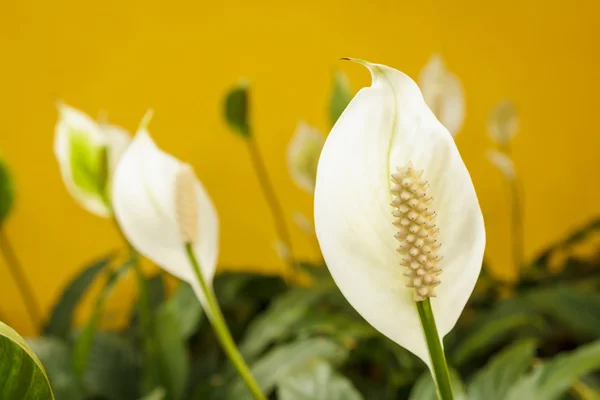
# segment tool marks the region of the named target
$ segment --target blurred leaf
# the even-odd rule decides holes
[[[230,127],[244,137],[251,137],[251,132],[249,122],[249,97],[248,92],[249,90],[247,82],[240,82],[237,86],[227,93],[225,100],[225,118]]]
[[[101,291],[96,298],[92,314],[80,333],[75,340],[72,357],[73,367],[76,377],[81,377],[85,370],[89,353],[103,312],[105,299],[111,294],[113,289],[116,284],[129,268],[132,264],[131,259],[118,268],[108,271],[108,277]]]
[[[116,253],[112,253],[86,267],[76,276],[69,282],[59,299],[51,311],[49,319],[43,330],[44,335],[51,335],[66,339],[68,338],[72,326],[74,313],[81,299],[95,279],[98,274],[114,259]]]
[[[240,350],[246,360],[252,360],[257,356],[270,344],[290,334],[292,329],[296,327],[296,324],[312,311],[311,309],[321,296],[323,292],[315,288],[295,288],[284,294],[275,300],[269,308],[255,319],[248,328],[246,335],[240,346]]]
[[[477,355],[482,354],[488,354],[485,352],[492,350],[500,343],[509,338],[514,338],[515,334],[520,330],[533,327],[537,330],[542,330],[545,326],[544,320],[540,317],[531,311],[528,307],[524,307],[523,302],[517,298],[500,303],[492,310],[487,313],[481,313],[481,321],[473,326],[468,326],[462,334],[463,336],[458,342],[451,353],[451,357],[453,365],[463,365]]]
[[[89,394],[108,400],[130,400],[139,397],[139,368],[136,361],[135,350],[128,341],[116,334],[105,332],[98,332],[94,337],[88,356],[86,368],[83,377],[83,382],[86,389]]]
[[[181,399],[186,387],[189,371],[189,360],[185,341],[179,327],[179,322],[171,307],[164,303],[154,314],[153,328],[154,342],[156,348],[159,366],[160,380],[157,384],[166,389],[166,394],[165,399],[174,400]]]
[[[531,340],[526,340],[511,346],[505,349],[497,355],[481,370],[477,373],[471,381],[468,388],[468,400],[503,400],[510,389],[531,366],[534,359],[535,342]]]
[[[152,309],[158,308],[165,299],[165,282],[161,273],[157,273],[150,277],[145,278],[149,304]],[[130,328],[139,328],[138,322],[140,315],[141,302],[138,302],[134,308],[133,306],[132,314],[130,318]]]
[[[334,73],[333,86],[330,98],[329,109],[331,126],[334,125],[353,97],[347,77],[342,71],[336,70]]]
[[[0,322],[0,354],[1,358],[0,367],[0,399],[39,400],[55,399],[47,375],[41,363],[22,337],[6,324]]]
[[[197,329],[200,322],[204,314],[202,306],[191,286],[185,282],[180,282],[176,290],[167,302],[165,307],[168,307],[176,318],[178,322],[180,332],[183,338],[187,339],[192,336]]]
[[[294,372],[278,382],[278,388],[279,400],[360,400],[364,397],[357,391],[349,380],[337,372],[326,362],[319,360],[315,360]]]
[[[13,179],[9,169],[4,160],[0,157],[0,227],[8,216],[12,208],[14,203],[15,191],[15,187]]]
[[[543,266],[548,264],[548,261],[553,252],[559,249],[567,247],[577,243],[583,240],[591,233],[600,229],[600,218],[596,217],[586,225],[574,231],[565,238],[549,247],[538,256],[534,262],[534,266]]]
[[[531,291],[528,293],[526,299],[530,305],[544,314],[552,318],[556,322],[560,323],[560,327],[565,329],[576,335],[587,337],[600,338],[600,293],[579,291],[575,288],[561,287],[545,289]]]
[[[165,391],[164,389],[159,387],[155,389],[147,395],[140,399],[141,400],[161,400],[165,399]]]
[[[358,341],[371,337],[378,336],[377,331],[371,326],[363,320],[338,312],[324,312],[318,313],[313,310],[302,320],[297,325],[293,330],[298,338],[305,338],[313,336],[326,336],[331,337],[343,342],[350,347],[355,347]]]
[[[409,400],[438,400],[437,391],[430,372],[428,370],[422,374],[413,387],[410,394]],[[458,375],[454,370],[450,370],[450,378],[452,389],[454,396],[454,400],[467,400],[463,383]]]
[[[299,341],[280,346],[272,350],[256,362],[252,364],[251,369],[253,374],[263,391],[267,394],[272,391],[276,383],[280,381],[300,367],[316,359],[322,359],[337,364],[343,361],[348,356],[348,350],[334,341],[318,338],[303,341]],[[244,399],[251,395],[247,388],[239,378],[236,378],[234,382],[229,385],[230,389],[226,398],[231,400],[236,399]]]
[[[50,336],[46,337],[45,336],[29,339],[28,343],[41,362],[45,367],[51,386],[56,397],[61,400],[84,400],[83,392],[77,383],[71,362],[71,351],[67,343],[63,340],[59,338]]]
[[[576,379],[600,368],[600,340],[590,344],[582,346],[575,350],[567,353],[563,353],[544,363],[526,377],[519,384],[514,393],[511,390],[511,399],[523,399],[528,397],[516,397],[534,388],[534,396],[529,398],[549,400],[558,399],[566,392]]]

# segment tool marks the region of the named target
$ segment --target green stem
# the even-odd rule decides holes
[[[425,336],[431,361],[432,373],[437,389],[440,400],[454,400],[450,379],[449,372],[445,356],[439,336],[429,297],[426,300],[417,302],[417,308]]]
[[[33,327],[34,331],[37,331],[38,324],[41,320],[41,314],[40,307],[35,298],[33,290],[23,270],[22,265],[19,260],[13,247],[5,233],[4,229],[0,228],[0,250],[3,254],[8,268],[21,294]]]
[[[523,216],[523,209],[522,188],[517,174],[515,173],[514,180],[509,181],[510,190],[511,216],[511,242],[513,261],[517,273],[521,270],[524,260],[524,239]],[[509,141],[501,147],[501,149],[512,161],[512,149]]]
[[[269,178],[268,173],[260,152],[253,137],[249,137],[247,141],[251,159],[264,195],[267,202],[274,221],[276,230],[280,240],[282,240],[287,248],[288,254],[286,262],[291,268],[292,272],[296,269],[294,263],[295,259],[291,242],[291,238],[284,216],[283,210],[274,190]]]
[[[228,328],[212,288],[208,286],[201,271],[199,263],[196,257],[191,243],[186,243],[185,248],[201,289],[205,297],[208,309],[207,312],[218,339],[229,358],[248,387],[254,398],[258,400],[266,400],[266,399],[245,361],[239,352]]]

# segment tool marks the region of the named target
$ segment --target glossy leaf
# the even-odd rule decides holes
[[[43,331],[45,335],[51,335],[67,339],[73,324],[74,313],[80,301],[100,272],[111,263],[116,254],[113,253],[96,261],[85,268],[69,282],[51,311],[49,319],[45,326]]]
[[[80,333],[75,340],[73,351],[73,366],[76,376],[79,377],[84,373],[86,366],[89,353],[103,313],[105,299],[110,295],[116,284],[127,271],[132,264],[128,261],[120,267],[110,271],[107,279],[101,291],[96,298],[92,314]]]
[[[95,336],[89,352],[83,380],[84,386],[90,395],[109,400],[130,400],[139,397],[139,379],[140,373],[136,359],[135,349],[127,340],[117,334],[105,332],[98,332]]]
[[[71,350],[67,342],[59,338],[50,336],[28,339],[28,344],[38,357],[45,368],[54,393],[56,397],[61,400],[84,400],[84,395],[83,390],[78,384],[71,363]]]
[[[55,399],[50,384],[44,368],[38,358],[20,335],[10,327],[0,321],[0,399],[39,400],[44,400]]]
[[[260,359],[254,363],[251,367],[252,372],[264,393],[270,393],[273,389],[276,383],[280,381],[303,365],[317,359],[322,359],[336,364],[347,358],[348,350],[336,342],[324,339],[317,338],[303,341],[299,341],[278,347],[272,350]],[[241,398],[248,391],[239,378],[231,386],[227,399],[234,399]]]
[[[600,369],[600,340],[583,346],[575,350],[567,353],[563,353],[544,363],[518,382],[516,386],[510,390],[507,400],[530,399],[537,399],[552,400],[561,398],[569,389],[572,383],[577,379],[595,370]]]
[[[201,304],[190,285],[185,282],[180,282],[176,290],[166,303],[166,307],[170,308],[171,311],[177,320],[179,327],[179,331],[184,339],[190,338],[198,328],[204,314],[204,312]]]
[[[438,400],[438,398],[435,385],[430,372],[426,371],[417,381],[413,387],[410,394],[409,400]],[[464,386],[458,374],[454,370],[450,370],[450,379],[454,396],[454,400],[467,400],[465,392]]]
[[[279,400],[362,400],[362,396],[348,379],[338,373],[327,363],[321,360],[316,360],[294,372],[279,382],[278,387]]]
[[[468,389],[468,400],[503,400],[511,388],[530,367],[533,363],[534,357],[535,346],[534,342],[528,340],[516,344],[504,350],[493,358],[485,367],[476,374],[470,383]]]

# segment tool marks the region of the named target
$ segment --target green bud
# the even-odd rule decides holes
[[[251,131],[249,121],[249,91],[247,82],[241,82],[228,93],[227,94],[225,100],[225,118],[230,127],[244,137],[251,137]]]
[[[2,225],[8,216],[14,204],[15,188],[14,182],[11,173],[3,159],[0,159],[0,225]]]

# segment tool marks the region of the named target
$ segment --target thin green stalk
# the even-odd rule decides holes
[[[8,268],[21,294],[34,330],[37,332],[38,324],[41,320],[41,309],[35,298],[33,290],[23,270],[22,266],[10,241],[6,235],[4,229],[0,228],[0,250],[3,254]]]
[[[523,266],[524,260],[524,244],[523,209],[522,188],[517,174],[515,173],[514,179],[508,182],[509,184],[511,209],[511,242],[513,261],[516,271],[520,271]],[[512,160],[512,149],[509,141],[500,147],[503,153]]]
[[[429,298],[423,301],[416,302],[419,315],[425,336],[433,370],[432,373],[437,389],[440,400],[454,400],[450,379],[449,372],[445,356],[439,336]]]
[[[256,400],[266,400],[265,396],[262,392],[245,361],[239,352],[226,323],[213,290],[207,284],[201,271],[200,266],[190,243],[186,243],[185,248],[201,289],[206,299],[207,307],[207,313],[209,317],[216,335],[224,350]]]
[[[252,162],[255,170],[264,195],[267,202],[274,221],[276,230],[279,237],[283,242],[287,248],[288,254],[285,261],[291,267],[292,272],[296,270],[294,253],[292,248],[291,239],[287,225],[285,221],[283,210],[271,183],[262,157],[255,140],[251,135],[247,140],[249,150]]]

